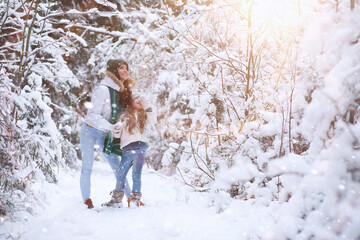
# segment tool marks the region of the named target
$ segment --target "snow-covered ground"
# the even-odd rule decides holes
[[[241,225],[231,217],[232,213],[228,211],[218,214],[213,207],[209,207],[206,193],[194,193],[182,183],[172,178],[162,176],[150,169],[145,168],[143,175],[143,200],[147,205],[141,208],[129,208],[125,207],[120,209],[102,208],[100,204],[110,199],[109,193],[114,185],[114,178],[110,169],[106,162],[96,161],[94,165],[92,179],[92,197],[94,204],[100,211],[88,210],[82,202],[79,187],[79,171],[70,173],[65,171],[60,173],[58,185],[45,183],[47,198],[43,206],[36,209],[37,215],[33,216],[26,212],[18,212],[17,217],[24,219],[14,223],[2,219],[0,227],[0,238],[21,239],[127,239],[242,239],[246,225]]]
[[[317,234],[322,239],[337,239],[326,226],[331,223],[324,222],[324,227],[310,221],[305,221],[301,216],[301,206],[296,207],[296,200],[281,204],[281,202],[275,201],[265,203],[253,200],[239,200],[230,198],[226,192],[196,192],[174,177],[163,176],[151,169],[145,167],[143,174],[143,200],[147,206],[139,208],[134,207],[112,208],[101,207],[101,203],[108,201],[110,197],[109,193],[113,188],[115,180],[108,164],[103,161],[95,161],[92,178],[92,197],[94,204],[98,211],[88,210],[82,202],[79,186],[80,170],[62,171],[58,175],[59,184],[51,184],[45,181],[36,184],[32,187],[45,193],[39,201],[43,205],[34,209],[34,215],[30,214],[26,211],[18,211],[12,219],[6,218],[0,218],[0,239],[36,240],[41,239],[51,240],[84,239],[146,239],[163,240],[168,239],[245,240],[249,239],[256,240],[309,239],[309,231]],[[347,236],[343,235],[341,239],[358,239],[348,236],[356,236],[355,232]]]

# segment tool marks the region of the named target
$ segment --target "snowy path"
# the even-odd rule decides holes
[[[181,183],[164,177],[145,167],[143,175],[143,199],[147,206],[142,208],[122,208],[118,209],[102,208],[100,212],[88,210],[82,202],[79,187],[79,171],[73,174],[61,173],[58,184],[49,189],[49,198],[45,207],[39,210],[39,214],[35,217],[24,213],[24,221],[5,225],[6,231],[15,238],[24,239],[132,239],[140,239],[144,240],[154,239],[159,240],[164,239],[241,239],[240,229],[234,226],[234,222],[220,214],[215,214],[214,210],[208,208],[207,201],[203,197],[204,193],[192,193]],[[114,178],[107,163],[99,161],[94,163],[92,179],[92,198],[95,206],[98,207],[110,198],[109,194],[114,184]]]

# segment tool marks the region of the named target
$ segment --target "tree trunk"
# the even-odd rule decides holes
[[[252,64],[253,50],[252,31],[252,18],[251,20],[252,12],[252,8],[250,8],[248,14],[248,31],[249,29],[247,40],[247,53],[248,61],[246,77],[246,81],[245,100],[246,103],[250,96],[250,90],[251,72]],[[249,111],[247,107],[245,110],[245,117],[248,117],[249,113]]]

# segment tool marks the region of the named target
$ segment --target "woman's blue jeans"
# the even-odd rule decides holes
[[[131,167],[132,166],[133,166],[132,173],[133,187],[132,192],[136,193],[140,193],[141,191],[141,179],[142,169],[145,161],[146,151],[146,147],[144,147],[133,149],[127,149],[124,146],[123,151],[123,155],[121,159],[120,166],[120,186],[126,185],[126,177],[128,172]],[[123,187],[120,191],[124,191]],[[127,191],[125,188],[125,192]]]
[[[98,145],[101,152],[110,165],[115,175],[116,181],[115,191],[119,192],[125,189],[125,193],[128,198],[130,195],[130,188],[127,179],[124,179],[120,184],[120,161],[119,156],[114,154],[106,155],[102,152],[104,146],[104,142],[107,135],[107,133],[101,131],[95,128],[90,127],[85,123],[83,123],[80,133],[80,144],[82,155],[82,167],[80,179],[80,185],[83,201],[91,197],[90,196],[91,181],[90,181],[92,170],[94,158],[94,151],[95,145]],[[123,184],[124,186],[119,185]]]

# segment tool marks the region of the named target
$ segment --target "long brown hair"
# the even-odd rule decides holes
[[[138,127],[141,133],[143,133],[145,130],[145,124],[147,120],[147,115],[145,110],[144,109],[138,110],[133,108],[133,104],[132,103],[128,105],[127,108],[124,118],[126,126],[125,126],[128,132],[132,135],[135,133],[133,131],[135,127]]]
[[[124,104],[124,106],[125,108],[131,105],[132,99],[131,95],[132,93],[131,89],[129,85],[129,81],[126,80],[124,83],[124,89],[123,91],[119,91],[119,100],[120,104]]]

